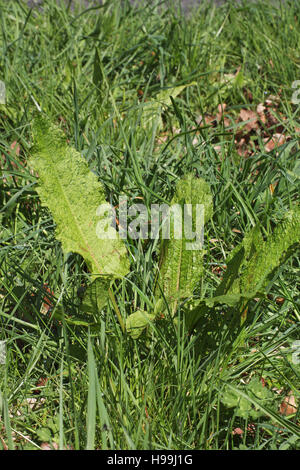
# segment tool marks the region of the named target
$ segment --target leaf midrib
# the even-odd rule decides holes
[[[51,157],[50,158],[50,164],[54,171],[53,172],[55,178],[58,183],[58,185],[60,188],[68,208],[75,222],[75,226],[78,233],[79,233],[80,237],[83,241],[83,243],[87,248],[86,250],[90,255],[96,266],[99,271],[99,274],[103,274],[103,272],[100,267],[97,260],[94,255],[82,231],[75,215],[72,210],[69,200],[65,192],[64,187],[60,180],[58,172],[56,170],[56,166],[53,161]],[[65,148],[64,151],[69,154],[69,148]],[[84,247],[80,247],[80,243],[79,247],[84,250],[86,249]],[[59,152],[62,153],[64,152]]]

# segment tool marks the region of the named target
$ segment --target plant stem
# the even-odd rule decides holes
[[[123,321],[121,313],[116,302],[115,296],[114,295],[111,289],[108,290],[108,291],[110,299],[111,299],[113,306],[117,315],[120,325],[122,329],[123,333],[125,333],[125,325]]]

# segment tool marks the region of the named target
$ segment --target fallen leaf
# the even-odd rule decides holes
[[[266,108],[263,104],[264,103],[259,103],[257,107],[257,110],[256,110],[258,114],[260,114],[264,112]]]
[[[253,111],[251,110],[241,109],[240,113],[239,115],[242,121],[244,122],[248,121],[245,126],[246,130],[250,131],[254,129],[258,129],[259,127],[258,118],[257,114]]]
[[[11,145],[11,149],[15,151],[15,153],[18,157],[20,154],[20,145],[16,142],[18,141],[14,141]]]
[[[39,387],[45,387],[48,381],[48,378],[46,377],[41,377],[38,381],[36,385],[37,388],[33,392],[37,394],[40,393]]]
[[[44,442],[40,446],[42,450],[58,450],[59,447],[57,443],[55,442],[50,443],[52,444]]]
[[[8,447],[5,442],[1,435],[0,434],[0,438],[3,448],[3,450],[8,450]]]
[[[264,138],[263,140],[265,144],[265,150],[268,152],[272,151],[274,148],[279,146],[283,145],[290,136],[286,136],[283,134],[279,134],[275,133],[271,138]]]
[[[44,315],[48,314],[49,310],[50,312],[53,307],[53,304],[49,299],[47,295],[46,294],[43,298],[43,302],[41,308],[41,313]],[[54,291],[53,291],[49,288],[47,284],[45,284],[44,283],[43,288],[49,295],[50,293],[49,297],[53,296],[55,295]]]
[[[283,416],[288,416],[297,412],[297,406],[295,398],[292,391],[290,391],[288,395],[284,398],[280,406],[280,414],[285,415]]]

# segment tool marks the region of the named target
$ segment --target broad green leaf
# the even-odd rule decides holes
[[[231,389],[236,395],[246,399],[253,405],[257,411],[255,419],[260,411],[266,416],[270,418],[281,427],[288,430],[292,433],[299,437],[300,437],[299,427],[295,424],[284,418],[279,415],[277,411],[273,411],[272,406],[273,408],[274,398],[272,401],[271,406],[267,406],[261,403],[261,400],[257,400],[253,394],[246,394],[245,391],[228,383],[227,382],[226,389]]]
[[[89,322],[82,320],[82,318],[74,316],[73,313],[71,317],[65,314],[64,311],[63,307],[61,305],[57,305],[59,306],[56,306],[54,311],[52,315],[52,318],[61,323],[64,321],[69,324],[78,326],[89,327],[96,329],[99,327],[99,324],[94,322]]]
[[[87,287],[82,303],[81,308],[82,312],[89,314],[96,314],[100,312],[103,308],[107,302],[108,298],[110,285],[113,280],[109,277],[102,276],[97,278]]]
[[[239,281],[239,277],[243,267],[249,262],[249,260],[263,243],[263,239],[259,227],[256,226],[246,234],[242,243],[235,248],[229,255],[226,260],[227,267],[222,281],[216,289],[214,297],[221,297],[227,295],[232,295],[236,296],[240,294]]]
[[[236,407],[236,415],[241,417],[245,419],[251,418],[256,419],[264,414],[263,409],[264,406],[273,406],[274,402],[274,396],[272,392],[268,388],[263,386],[259,379],[257,377],[253,377],[249,383],[242,388],[249,393],[245,396],[241,395],[231,388],[225,386],[225,390],[222,394],[222,398],[221,400],[224,405],[229,408]],[[259,408],[254,401],[255,399],[259,399],[260,404]]]
[[[242,296],[239,294],[224,294],[226,295],[216,296],[211,298],[205,299],[204,304],[205,302],[205,306],[212,307],[217,304],[225,304],[229,306],[235,306],[241,300]]]
[[[126,330],[130,335],[133,339],[137,339],[142,333],[144,330],[149,324],[149,323],[155,319],[155,315],[153,314],[148,314],[147,312],[140,310],[138,310],[132,314],[127,317],[126,322]]]
[[[272,278],[276,269],[282,265],[299,247],[300,237],[300,209],[296,205],[292,210],[288,211],[283,221],[275,228],[273,233],[264,241],[260,231],[257,226],[249,232],[241,244],[234,251],[229,257],[227,263],[227,268],[222,281],[215,291],[215,296],[211,299],[206,299],[206,304],[210,306],[215,303],[226,303],[229,305],[233,305],[243,299],[251,299],[263,292]]]
[[[192,82],[185,85],[174,87],[169,88],[162,90],[157,94],[155,98],[150,100],[143,103],[142,126],[145,127],[152,127],[158,119],[158,129],[163,128],[163,123],[161,118],[161,114],[164,109],[172,104],[171,97],[176,98],[184,89],[188,87],[196,84],[196,82]]]
[[[186,323],[189,328],[193,327],[206,310],[215,306],[223,304],[233,307],[241,305],[251,299],[265,295],[265,290],[268,284],[272,279],[277,269],[299,248],[300,236],[300,208],[297,206],[288,211],[283,221],[275,228],[273,233],[264,241],[258,226],[251,230],[245,237],[242,243],[237,247],[233,251],[228,257],[226,262],[227,266],[223,279],[215,291],[215,295],[210,298],[204,299],[192,310],[186,312]]]
[[[75,149],[67,145],[66,138],[63,132],[46,118],[38,117],[33,124],[34,145],[29,163],[39,175],[39,184],[37,190],[43,205],[47,206],[50,210],[56,223],[56,236],[61,241],[64,252],[75,252],[80,254],[84,259],[92,275],[109,275],[116,278],[120,278],[126,275],[129,269],[129,262],[124,244],[114,229],[110,225],[110,218],[104,214],[97,215],[99,206],[106,203],[103,187],[95,175],[90,171],[86,162]],[[103,239],[108,233],[116,239]]]
[[[264,290],[267,285],[271,280],[276,269],[285,263],[288,258],[299,248],[300,236],[300,208],[296,205],[293,209],[287,212],[284,219],[275,229],[272,235],[264,242],[256,246],[256,249],[250,258],[245,269],[241,275],[239,282],[240,293],[250,298],[255,296],[257,292]]]
[[[191,82],[191,83],[180,86],[169,88],[164,89],[159,92],[156,97],[156,101],[163,105],[168,106],[172,105],[171,104],[171,95],[174,99],[175,98],[186,88],[193,85],[196,85],[196,82]]]
[[[186,237],[184,222],[182,218],[182,239],[176,239],[174,229],[174,218],[171,216],[170,231],[170,239],[163,240],[161,247],[160,267],[158,279],[158,284],[156,288],[155,294],[157,298],[161,297],[161,291],[171,308],[171,314],[175,312],[179,299],[187,298],[193,295],[193,291],[198,284],[203,274],[203,261],[204,249],[188,249],[192,241]],[[175,195],[171,202],[171,206],[176,204],[182,208],[182,217],[184,213],[184,205],[188,204],[192,205],[192,226],[194,232],[196,228],[196,205],[203,205],[204,209],[204,222],[206,222],[212,217],[213,206],[212,197],[209,186],[203,179],[197,179],[194,175],[189,174],[177,183]]]
[[[40,440],[40,441],[47,442],[51,441],[52,437],[53,437],[50,429],[45,427],[39,429],[37,429],[36,432],[37,435]]]

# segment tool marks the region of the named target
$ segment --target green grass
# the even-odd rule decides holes
[[[209,182],[214,198],[214,217],[205,229],[206,257],[202,291],[208,297],[219,282],[225,257],[255,223],[261,223],[266,235],[299,197],[299,106],[292,103],[292,83],[299,78],[300,55],[299,2],[287,1],[275,7],[270,2],[248,3],[238,6],[230,2],[219,8],[206,4],[188,18],[175,6],[160,10],[156,1],[133,9],[128,2],[111,1],[98,8],[69,8],[63,3],[46,0],[41,9],[30,10],[24,2],[0,2],[0,78],[6,85],[7,105],[0,105],[0,189],[0,340],[7,340],[7,362],[0,366],[0,448],[38,449],[45,442],[78,449],[300,449],[299,409],[287,417],[279,413],[280,404],[290,391],[299,400],[300,367],[292,362],[292,343],[299,339],[299,257],[294,256],[284,265],[270,286],[267,299],[249,302],[247,319],[241,323],[238,313],[225,307],[206,314],[198,331],[188,336],[180,320],[177,329],[169,318],[155,323],[147,335],[135,341],[123,333],[111,304],[98,314],[99,329],[80,328],[41,313],[46,283],[54,294],[47,293],[55,314],[57,306],[63,306],[66,317],[79,316],[79,288],[87,283],[87,270],[80,255],[63,253],[55,236],[52,215],[41,206],[35,189],[37,178],[26,165],[32,143],[31,122],[39,108],[64,129],[71,144],[80,151],[105,187],[107,200],[117,205],[120,194],[147,205],[171,199],[177,179],[192,171]],[[157,245],[153,240],[139,241],[128,239],[126,243],[130,254],[131,270],[126,279],[115,283],[114,290],[118,306],[124,319],[138,308],[145,309],[153,303],[153,288],[157,266]],[[281,94],[277,113],[283,131],[290,139],[279,148],[266,153],[261,133],[250,137],[255,149],[248,158],[239,156],[234,142],[239,131],[234,120],[242,108],[253,109],[268,96]],[[192,83],[197,84],[185,89],[163,115],[165,142],[158,144],[156,124],[143,127],[141,121],[146,102],[163,88]],[[215,127],[195,129],[200,114],[216,114],[219,103],[226,103],[233,125],[226,129],[222,120]],[[233,407],[225,406],[223,397],[234,389],[260,412],[241,414],[242,400]],[[263,378],[270,395],[266,401],[252,394],[249,381]],[[238,80],[226,82],[230,73],[235,75],[239,66],[240,72]],[[37,384],[41,378],[49,378],[37,391]],[[241,436],[232,433],[237,427],[244,431]],[[15,140],[20,147],[20,152],[11,146]],[[175,316],[182,320],[180,305]]]

